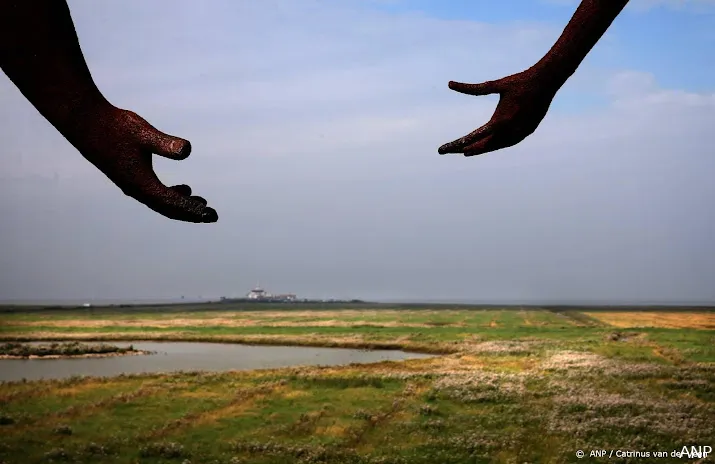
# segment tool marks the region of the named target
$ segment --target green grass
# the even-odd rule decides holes
[[[680,450],[683,446],[715,444],[715,331],[702,329],[616,328],[571,308],[556,310],[513,308],[372,308],[364,305],[343,310],[247,311],[178,311],[159,308],[122,312],[115,310],[0,313],[0,339],[159,339],[301,344],[324,346],[385,346],[443,353],[433,358],[338,367],[306,367],[243,372],[121,376],[113,378],[0,383],[0,462],[7,464],[52,462],[101,463],[468,463],[577,462],[576,449]],[[683,462],[674,457],[657,462]]]

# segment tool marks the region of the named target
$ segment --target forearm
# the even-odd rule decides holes
[[[560,88],[576,70],[581,63],[627,4],[629,0],[583,0],[558,40],[549,51],[532,69],[536,71],[552,84]]]
[[[0,67],[26,97],[48,121],[66,136],[77,130],[83,119],[91,118],[100,109],[110,106],[94,83],[80,48],[68,6],[65,0],[0,0]]]

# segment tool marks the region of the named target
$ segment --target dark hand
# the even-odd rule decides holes
[[[494,81],[490,81],[478,84],[467,84],[450,81],[449,88],[464,94],[479,96],[498,93],[501,97],[496,109],[489,122],[466,136],[441,146],[438,150],[440,154],[455,153],[462,153],[466,156],[479,155],[516,145],[535,131],[546,114],[558,88],[540,77],[534,72],[529,70]]]
[[[191,196],[191,188],[186,185],[167,187],[157,178],[152,166],[152,153],[174,160],[182,160],[188,157],[191,151],[191,145],[189,141],[160,132],[141,117],[133,112],[116,108],[94,111],[82,118],[84,122],[76,127],[75,136],[69,134],[68,138],[84,157],[99,169],[127,195],[137,200],[163,216],[180,221],[199,223],[213,223],[219,219],[215,210],[207,206],[207,201],[199,196]]]

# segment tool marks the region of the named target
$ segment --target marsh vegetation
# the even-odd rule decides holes
[[[504,310],[496,308],[475,310],[325,311],[152,313],[38,316],[17,314],[1,316],[0,333],[5,338],[61,337],[80,339],[150,338],[305,344],[327,346],[386,346],[442,353],[437,357],[346,366],[285,368],[223,373],[189,372],[167,375],[133,375],[0,384],[0,462],[157,463],[471,463],[574,462],[577,449],[675,450],[687,445],[715,443],[715,332],[707,328],[714,314],[703,310],[686,328],[661,328],[636,317],[630,326],[623,311],[616,327],[596,312],[569,314],[538,309]],[[674,457],[658,462],[683,462]]]
[[[81,343],[77,341],[62,343],[55,342],[53,343],[35,344],[12,342],[4,343],[0,344],[0,359],[55,358],[65,358],[95,356],[103,356],[137,354],[146,354],[144,351],[136,350],[133,345],[125,346],[121,347],[105,343],[97,343],[93,344]]]

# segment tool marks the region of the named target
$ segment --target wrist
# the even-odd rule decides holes
[[[75,98],[69,99],[68,110],[66,115],[69,121],[77,121],[91,119],[103,118],[114,113],[116,109],[98,90],[97,92],[84,92],[79,96]]]
[[[543,88],[549,89],[555,93],[559,90],[574,73],[575,69],[570,66],[562,59],[554,59],[554,57],[547,55],[528,70],[535,80],[538,81]]]
[[[112,105],[100,95],[96,96],[86,96],[78,98],[71,98],[67,100],[66,104],[62,104],[55,120],[48,118],[63,136],[77,148],[82,144],[81,141],[85,140],[89,137],[93,136],[99,128],[115,118],[117,108]]]

